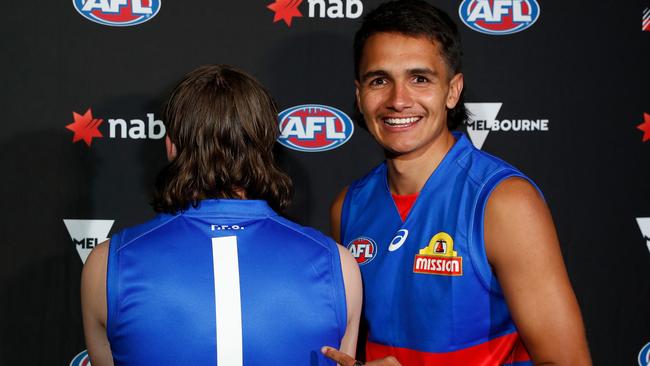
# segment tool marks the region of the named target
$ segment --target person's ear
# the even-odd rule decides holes
[[[167,156],[168,161],[172,161],[177,155],[177,150],[175,145],[171,140],[167,134],[165,137],[165,144]]]
[[[464,78],[462,73],[457,73],[450,81],[449,86],[449,90],[447,95],[446,106],[449,109],[453,109],[459,101],[463,89],[464,83]]]

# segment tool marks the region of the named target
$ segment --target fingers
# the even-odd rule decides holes
[[[389,357],[383,358],[379,360],[370,362],[365,365],[369,366],[401,366],[401,365],[394,356],[390,356]]]
[[[331,347],[326,346],[321,349],[322,353],[327,357],[335,361],[342,366],[354,366],[356,360],[350,356]]]

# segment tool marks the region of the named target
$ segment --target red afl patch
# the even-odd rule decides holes
[[[351,241],[347,246],[348,249],[354,257],[359,265],[363,265],[368,263],[374,259],[376,255],[377,247],[375,241],[369,238],[365,237],[360,237]]]

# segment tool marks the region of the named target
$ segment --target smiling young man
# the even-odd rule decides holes
[[[457,28],[447,14],[421,0],[385,3],[367,15],[355,38],[356,100],[369,131],[385,151],[386,161],[362,178],[343,190],[332,205],[331,219],[333,237],[351,249],[360,265],[364,284],[364,315],[369,327],[366,355],[370,365],[394,365],[398,361],[405,365],[589,365],[590,361],[579,308],[564,266],[552,218],[541,194],[532,181],[509,164],[474,148],[465,135],[451,131],[467,118],[462,100],[463,76],[460,70],[461,47]],[[346,366],[360,363],[334,350],[325,350],[326,354]]]

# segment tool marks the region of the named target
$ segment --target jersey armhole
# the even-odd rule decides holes
[[[484,236],[484,217],[488,199],[493,191],[500,183],[506,179],[514,177],[522,178],[532,184],[543,197],[540,189],[531,179],[516,170],[510,169],[504,169],[495,173],[485,181],[480,191],[474,204],[469,233],[469,251],[475,271],[483,287],[490,293],[498,296],[503,297],[503,292],[489,263],[485,247]]]
[[[347,299],[345,289],[345,284],[338,246],[334,241],[330,240],[329,243],[331,244],[332,258],[333,280],[335,281],[333,284],[333,302],[335,305],[336,317],[339,324],[339,342],[343,339],[347,326]]]
[[[119,288],[119,249],[121,245],[122,237],[122,233],[118,233],[111,237],[109,248],[109,254],[107,260],[106,289],[107,311],[107,325],[106,323],[107,336],[110,341],[113,337],[116,325],[118,310]]]

